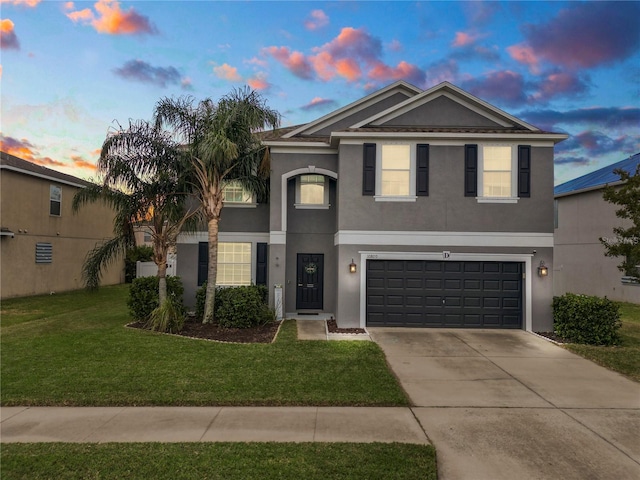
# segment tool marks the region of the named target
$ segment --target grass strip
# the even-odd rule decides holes
[[[365,444],[343,443],[146,443],[120,444],[116,443],[96,444],[37,443],[33,444],[2,444],[2,479],[75,479],[80,478],[103,479],[225,479],[272,479],[290,480],[365,479],[414,479],[433,480],[437,479],[434,447],[424,445],[371,443]]]
[[[620,345],[610,347],[572,344],[565,345],[565,348],[609,369],[620,373],[640,383],[640,305],[628,303],[621,303],[620,307],[622,326],[619,332],[622,340]]]
[[[408,400],[387,366],[383,352],[374,342],[298,341],[295,322],[285,322],[275,344],[226,344],[166,335],[123,327],[129,320],[126,306],[127,286],[102,287],[98,292],[80,291],[55,295],[6,300],[2,302],[0,336],[1,384],[0,403],[5,406],[116,406],[169,405],[182,406],[239,405],[267,406],[290,405],[339,406],[407,406]]]

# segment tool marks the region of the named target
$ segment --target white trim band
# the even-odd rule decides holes
[[[433,246],[468,247],[523,247],[552,248],[554,244],[553,233],[489,232],[444,232],[422,231],[362,231],[340,230],[334,236],[334,245],[376,245],[399,246]]]

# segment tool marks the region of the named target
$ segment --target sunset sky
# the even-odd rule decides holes
[[[423,90],[446,80],[544,130],[568,133],[570,138],[556,146],[556,184],[561,183],[640,152],[640,2],[333,2],[93,1],[1,0],[0,23],[1,45],[1,134],[2,150],[47,167],[84,178],[94,177],[98,152],[109,129],[133,119],[149,119],[159,98],[192,95],[195,99],[218,98],[245,84],[261,92],[270,106],[282,113],[284,126],[308,122],[401,78]]]

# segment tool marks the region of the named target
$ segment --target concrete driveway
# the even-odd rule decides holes
[[[439,480],[470,479],[477,480],[520,479],[640,479],[640,385],[525,331],[370,328],[371,337],[382,347],[392,368],[414,405],[412,410],[437,450]]]

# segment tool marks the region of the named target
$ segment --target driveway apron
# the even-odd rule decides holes
[[[532,334],[523,331],[369,328],[371,336],[384,350],[389,364],[412,401],[414,413],[437,450],[439,480],[472,479],[476,480],[549,479],[640,479],[640,385]]]

